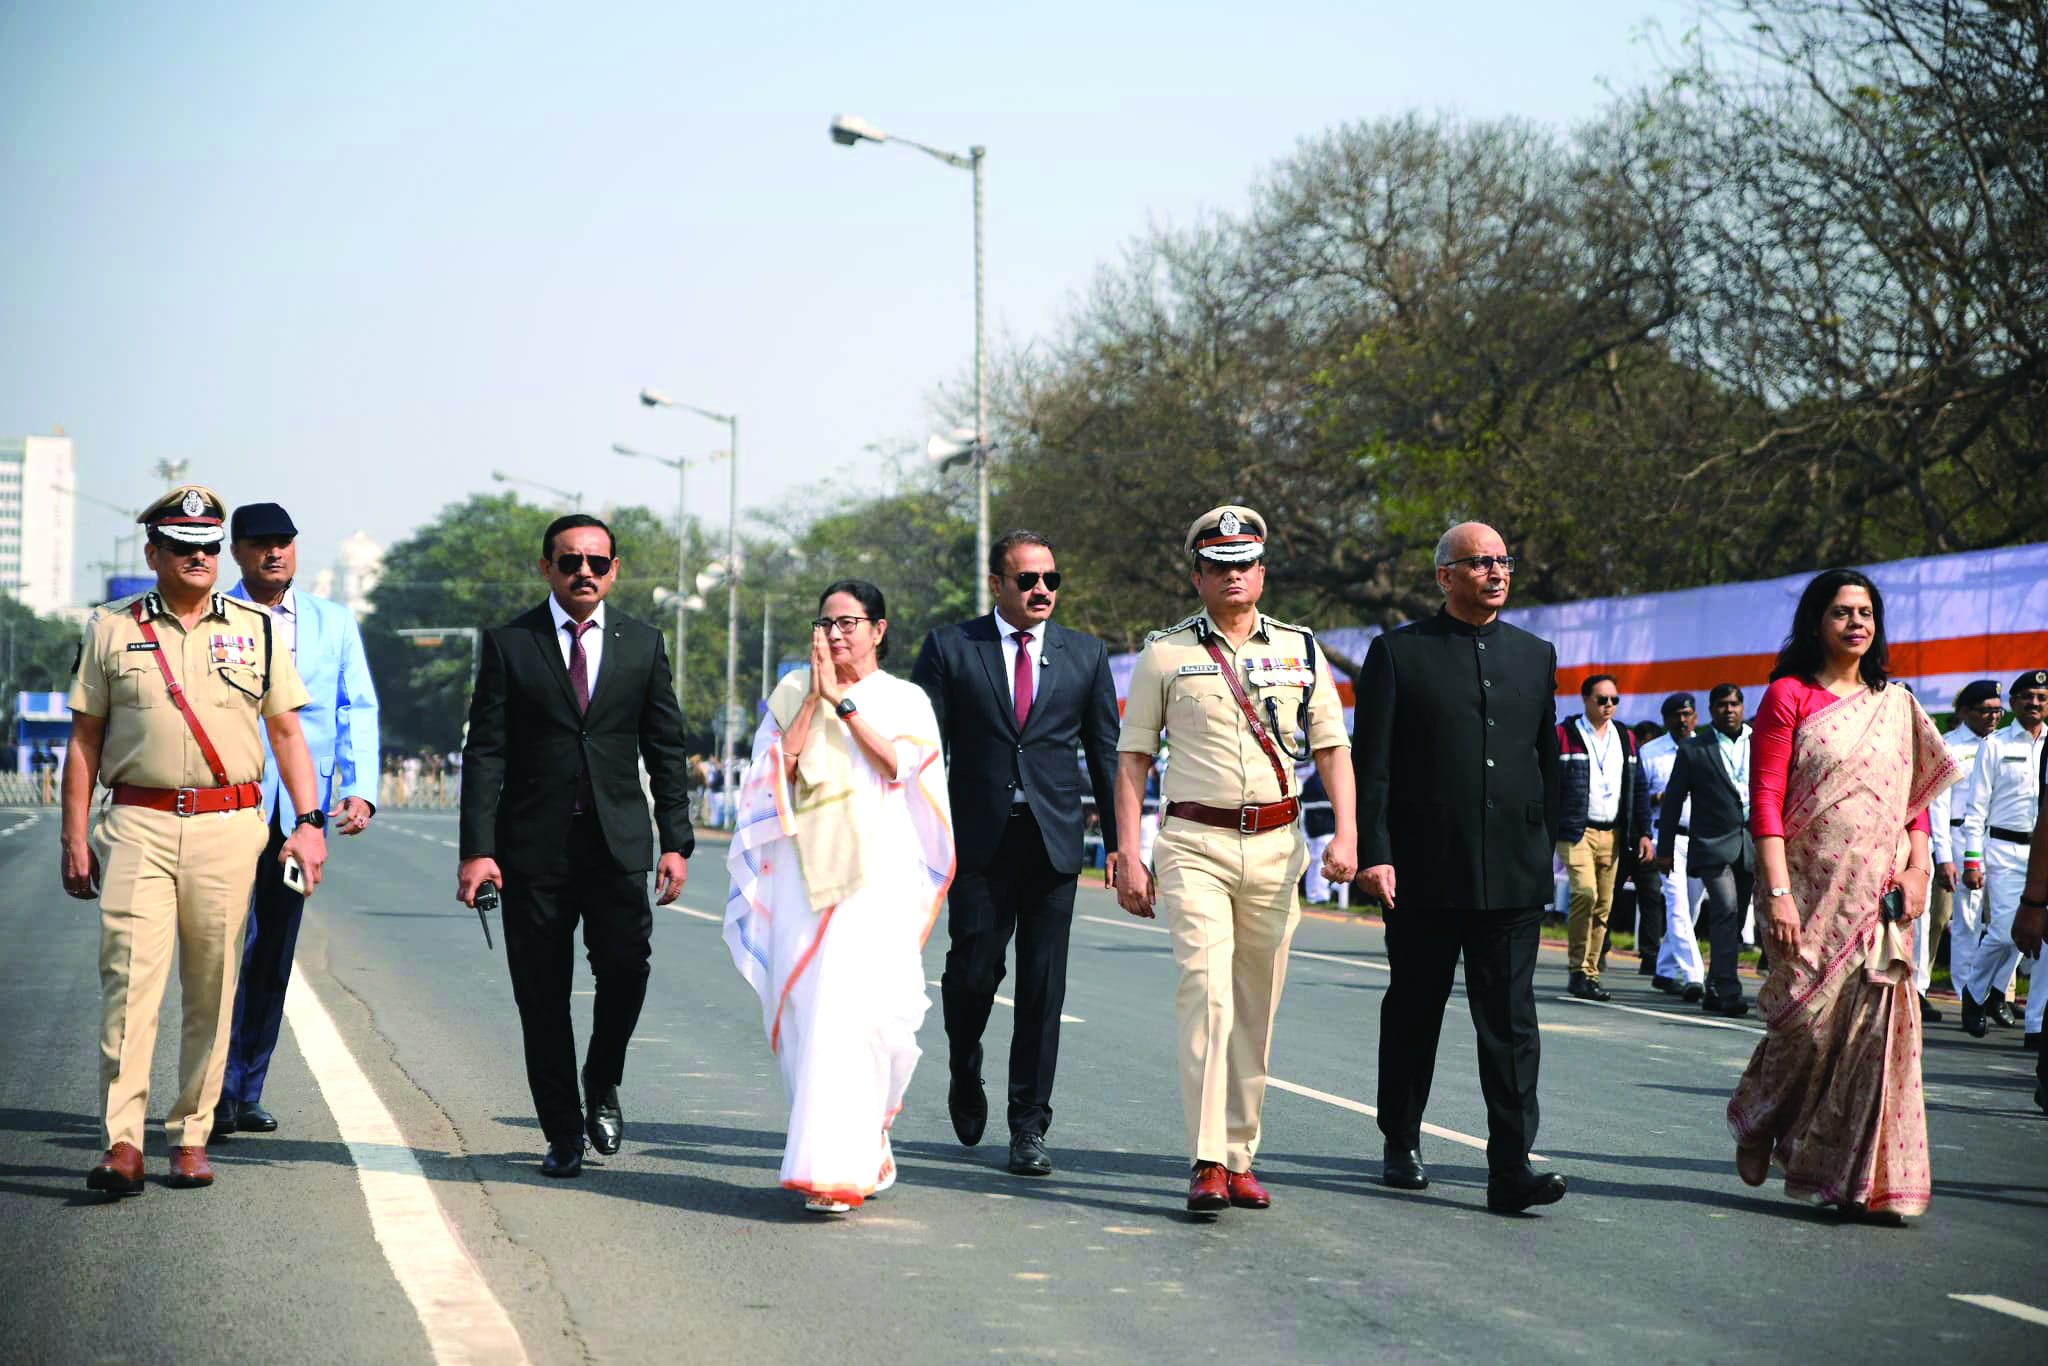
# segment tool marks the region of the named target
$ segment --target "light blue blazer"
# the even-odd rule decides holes
[[[297,612],[296,666],[312,700],[297,713],[318,774],[322,810],[331,810],[342,798],[358,797],[374,806],[378,798],[380,759],[377,696],[368,667],[359,629],[351,612],[343,604],[298,590],[294,593]],[[265,727],[264,811],[272,812],[278,799],[280,785],[276,759]],[[238,582],[230,595],[247,599],[246,587]]]

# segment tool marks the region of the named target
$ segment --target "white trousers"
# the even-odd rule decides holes
[[[1983,895],[1981,890],[1970,890],[1961,884],[1959,867],[1957,886],[1952,894],[1949,933],[1951,982],[1959,988],[1967,982],[1981,932]],[[1924,995],[1931,970],[1932,946],[1924,952],[1930,960],[1930,968],[1923,970],[1921,989]]]
[[[1982,932],[1971,958],[1967,986],[1972,999],[1982,1005],[1994,989],[2004,991],[2013,978],[2021,953],[2012,940],[2013,922],[2024,884],[2028,846],[1990,838],[1983,858],[1985,883],[1981,896]]]
[[[1704,885],[1701,880],[1687,877],[1688,836],[1678,835],[1674,840],[1672,872],[1661,878],[1667,921],[1656,965],[1658,975],[1689,985],[1704,982],[1705,968],[1694,928],[1704,899]]]

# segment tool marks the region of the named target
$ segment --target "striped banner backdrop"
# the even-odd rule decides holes
[[[1627,721],[1656,720],[1662,697],[1679,691],[1696,693],[1703,711],[1708,690],[1727,681],[1743,686],[1755,706],[1810,573],[1776,579],[1509,610],[1503,618],[1556,644],[1561,715],[1574,711],[1579,683],[1597,672],[1615,674],[1624,697],[1622,710]],[[1893,675],[1913,688],[1929,712],[1949,711],[1956,691],[1976,677],[1993,678],[2003,687],[2022,670],[2048,667],[2048,543],[1861,566],[1883,592]],[[1348,627],[1317,632],[1326,647],[1361,661],[1378,628]],[[1122,701],[1137,656],[1119,655],[1110,661]],[[1353,700],[1350,680],[1340,676],[1340,693],[1348,714]]]

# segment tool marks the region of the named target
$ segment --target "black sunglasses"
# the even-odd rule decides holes
[[[1013,576],[1018,591],[1029,591],[1042,581],[1047,592],[1056,592],[1061,588],[1062,576],[1059,571],[1049,571],[1041,573],[1034,571],[1026,571]]]
[[[609,573],[615,562],[615,557],[603,555],[585,555],[572,552],[566,552],[556,557],[554,564],[558,572],[565,577],[578,574],[587,562],[591,577],[600,578]]]
[[[183,542],[164,537],[151,536],[148,541],[162,550],[166,550],[176,557],[188,557],[198,555],[217,557],[223,549],[223,541],[217,540],[200,543]]]
[[[1591,698],[1591,702],[1595,705],[1608,706],[1618,706],[1619,699],[1618,695],[1596,695]]]

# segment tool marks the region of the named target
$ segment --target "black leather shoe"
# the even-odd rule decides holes
[[[1600,987],[1597,980],[1589,978],[1583,974],[1574,973],[1569,980],[1568,993],[1575,998],[1600,1002],[1612,1000],[1611,993]]]
[[[623,1120],[615,1085],[594,1086],[585,1074],[584,1081],[586,1101],[585,1129],[591,1145],[599,1154],[609,1156],[619,1152],[623,1134]]]
[[[1703,999],[1705,994],[1703,985],[1698,983],[1687,983],[1682,987],[1681,998],[1686,1003],[1698,1003]]]
[[[948,1108],[956,1134],[964,1145],[974,1146],[979,1143],[985,1131],[988,1115],[988,1105],[981,1078],[977,1076],[971,1079],[954,1076],[949,1086],[948,1097]]]
[[[1012,1174],[1028,1176],[1046,1176],[1052,1173],[1053,1167],[1041,1135],[1029,1133],[1017,1133],[1012,1136],[1009,1148],[1008,1169]]]
[[[237,1107],[235,1103],[223,1100],[216,1107],[213,1124],[208,1141],[212,1142],[229,1136],[237,1131]]]
[[[1418,1150],[1400,1147],[1390,1143],[1384,1147],[1381,1183],[1389,1188],[1416,1191],[1428,1189],[1428,1175]]]
[[[583,1165],[583,1143],[580,1139],[551,1144],[539,1167],[544,1176],[556,1178],[572,1178],[580,1176]]]
[[[233,1129],[238,1132],[269,1133],[275,1132],[279,1126],[277,1118],[258,1102],[244,1101],[236,1104]]]
[[[1747,1015],[1750,1009],[1748,1002],[1739,996],[1728,998],[1723,998],[1709,991],[1705,993],[1702,1002],[1702,1008],[1705,1013],[1731,1018],[1741,1018]]]
[[[1927,995],[1921,994],[1919,1000],[1920,1018],[1923,1024],[1941,1022],[1943,1018],[1943,1012],[1933,1006]]]
[[[1990,1024],[2003,1028],[2014,1028],[2021,1027],[2021,1020],[2014,1016],[2002,993],[1994,991],[1983,1014]]]
[[[1654,960],[1653,956],[1647,956],[1640,959],[1636,975],[1651,976],[1656,976]],[[1653,952],[1650,950],[1645,950],[1645,954]]]
[[[2042,1035],[2039,1031],[2034,1033],[2028,1033],[2023,1036],[2022,1046],[2026,1051],[2038,1053],[2042,1051]]]
[[[1567,1193],[1567,1180],[1560,1174],[1538,1174],[1525,1165],[1519,1169],[1489,1176],[1487,1192],[1487,1207],[1495,1213],[1518,1213],[1533,1207],[1555,1203]]]
[[[1681,993],[1683,989],[1675,979],[1659,974],[1652,977],[1652,986],[1656,989],[1663,992],[1676,995]]]
[[[1967,987],[1962,987],[1960,991],[1962,1026],[1966,1033],[1975,1038],[1983,1038],[1989,1033],[1983,1010],[1973,999]]]

